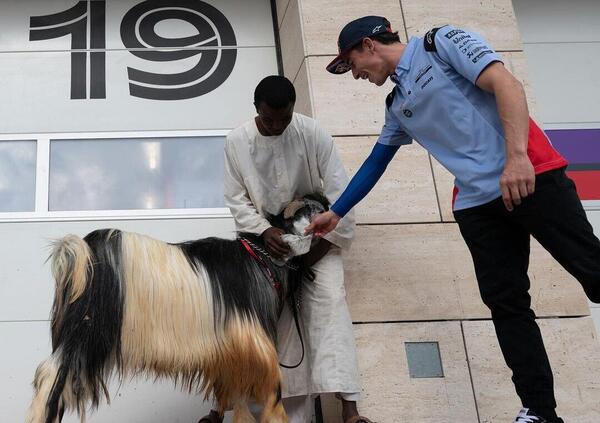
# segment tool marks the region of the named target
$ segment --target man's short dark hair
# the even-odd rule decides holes
[[[264,102],[270,107],[276,109],[281,109],[296,101],[296,93],[293,84],[285,77],[277,75],[272,75],[264,78],[257,86],[254,93],[254,103],[257,108],[260,103]]]
[[[373,40],[387,45],[401,42],[397,31],[395,32],[386,32],[378,34],[373,36],[367,37]],[[362,41],[354,47],[355,49],[362,50]]]

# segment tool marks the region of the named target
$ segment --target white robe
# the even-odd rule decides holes
[[[296,198],[319,191],[331,202],[338,198],[348,183],[348,179],[332,139],[313,119],[294,112],[293,119],[282,135],[265,137],[259,133],[254,119],[233,130],[227,137],[225,145],[225,200],[232,213],[238,231],[260,234],[271,226],[264,216],[279,214],[287,204]],[[306,282],[303,287],[301,317],[303,323],[306,354],[303,364],[297,369],[282,369],[284,377],[283,396],[288,397],[327,392],[360,393],[360,386],[352,324],[346,301],[341,250],[349,247],[354,235],[354,219],[352,211],[342,219],[335,230],[324,237],[334,245],[326,256],[312,267],[317,277],[313,282]],[[301,355],[301,347],[291,315],[287,306],[279,322],[278,347],[281,363],[296,364]]]

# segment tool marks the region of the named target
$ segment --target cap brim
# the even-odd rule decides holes
[[[349,64],[347,60],[347,56],[345,53],[341,53],[328,65],[326,67],[327,71],[333,74],[342,74],[347,72],[351,70],[351,66]]]

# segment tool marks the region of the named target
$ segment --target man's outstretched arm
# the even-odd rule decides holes
[[[323,213],[314,217],[311,223],[305,230],[306,233],[313,233],[317,236],[324,236],[335,228],[342,217],[365,197],[374,186],[383,174],[385,170],[399,148],[399,146],[392,146],[376,143],[371,153],[360,168],[340,197],[331,208],[330,211]]]

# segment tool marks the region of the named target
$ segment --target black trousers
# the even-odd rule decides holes
[[[512,379],[523,406],[536,409],[556,408],[553,385],[553,376],[539,329],[535,321],[535,315],[530,306],[528,271],[531,235],[571,274],[579,281],[590,300],[596,303],[600,302],[600,243],[587,219],[572,180],[568,178],[563,168],[542,173],[536,177],[535,191],[510,213],[506,210],[501,197],[484,205],[454,212],[455,218],[472,256],[481,296],[484,302],[490,309],[497,336],[505,361],[513,373]]]

